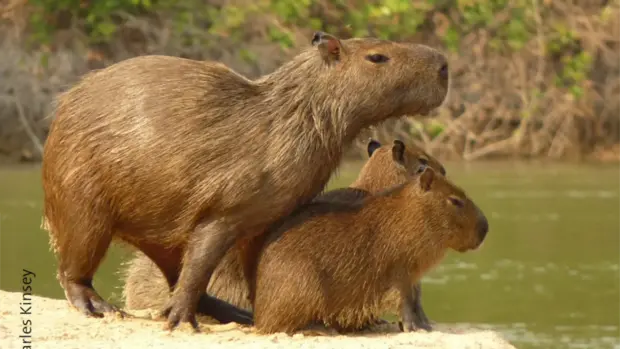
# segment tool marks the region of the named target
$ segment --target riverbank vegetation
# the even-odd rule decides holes
[[[39,160],[42,141],[46,138],[53,96],[70,86],[81,74],[136,55],[163,54],[193,58],[219,60],[251,78],[270,72],[309,43],[312,30],[323,30],[344,37],[371,35],[387,39],[416,41],[440,48],[450,56],[452,80],[451,91],[446,104],[425,121],[400,120],[388,123],[361,136],[354,154],[363,152],[366,137],[373,135],[383,140],[398,137],[416,140],[438,157],[471,160],[493,157],[568,159],[588,157],[606,151],[617,152],[620,139],[620,1],[482,0],[371,0],[77,0],[0,0],[0,156],[14,160]]]

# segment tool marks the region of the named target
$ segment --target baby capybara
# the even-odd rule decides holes
[[[99,296],[92,284],[93,276],[113,239],[120,239],[134,246],[154,261],[165,276],[172,294],[163,312],[171,329],[180,322],[190,322],[196,329],[195,313],[199,302],[207,305],[207,313],[220,321],[252,322],[248,318],[203,296],[214,269],[237,240],[264,233],[269,226],[321,192],[340,162],[344,149],[365,128],[390,118],[427,113],[442,104],[448,90],[449,75],[445,55],[427,46],[368,38],[342,40],[320,31],[313,36],[312,45],[270,74],[252,81],[220,63],[154,55],[134,57],[89,74],[59,97],[44,150],[42,172],[45,223],[58,259],[58,277],[69,303],[87,315],[118,311]]]
[[[268,235],[258,259],[254,308],[255,327],[262,333],[284,332],[291,333],[318,321],[325,323],[341,331],[355,330],[366,324],[369,309],[378,306],[385,295],[392,288],[397,288],[402,299],[401,318],[405,332],[415,329],[414,296],[411,289],[425,272],[438,263],[449,249],[463,252],[479,247],[488,232],[488,223],[483,213],[460,188],[430,168],[426,168],[420,175],[384,192],[369,196],[356,203],[323,203],[323,214],[308,217],[299,214],[299,223],[289,219]]]
[[[364,197],[370,193],[376,193],[398,184],[403,183],[410,177],[418,173],[426,165],[445,175],[445,169],[439,161],[414,144],[406,146],[401,140],[395,140],[393,144],[383,145],[374,139],[370,139],[367,144],[367,151],[369,158],[362,168],[360,174],[351,187],[332,190],[318,195],[312,202],[337,201],[351,202]],[[169,297],[168,286],[164,277],[157,267],[147,256],[140,252],[136,252],[134,257],[124,269],[125,278],[123,291],[126,309],[134,310],[163,307]],[[237,251],[234,247],[229,250],[215,270],[206,291],[218,298],[249,311],[252,307],[248,297],[249,292]],[[429,329],[430,325],[421,305],[420,292],[416,292],[415,296],[416,312],[416,323],[418,327]],[[392,292],[386,301],[385,310],[393,311],[395,302],[391,298],[396,298]],[[199,306],[198,312],[205,312]]]

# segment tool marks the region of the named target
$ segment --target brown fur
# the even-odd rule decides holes
[[[117,310],[99,296],[92,285],[92,279],[113,238],[125,241],[144,253],[156,263],[174,291],[165,309],[169,326],[173,328],[180,322],[190,322],[196,328],[195,310],[216,266],[236,240],[264,232],[272,223],[313,198],[321,191],[340,162],[343,150],[362,129],[393,117],[427,112],[443,103],[448,87],[445,56],[426,46],[369,39],[339,40],[327,34],[316,34],[312,46],[270,74],[252,82],[222,64],[163,56],[142,56],[129,59],[89,74],[59,98],[43,154],[44,213],[53,246],[59,260],[58,277],[71,304],[89,316]],[[210,315],[221,321],[247,321],[229,312],[218,313],[212,308]],[[386,63],[372,63],[366,56],[380,52],[391,58]]]
[[[388,291],[395,286],[403,300],[401,316],[405,331],[414,330],[414,305],[411,288],[423,274],[441,260],[448,248],[462,252],[479,247],[486,235],[489,226],[483,214],[461,189],[430,168],[426,168],[423,173],[404,184],[354,203],[318,203],[311,211],[329,212],[308,217],[305,211],[297,215],[298,220],[289,219],[269,235],[258,261],[254,310],[255,325],[261,333],[286,332],[291,333],[318,321],[324,322],[341,331],[353,330],[366,325],[369,309],[377,308]]]
[[[409,145],[402,149],[397,148],[397,143],[382,146],[377,142],[371,139],[368,144],[368,153],[369,157],[354,184],[356,188],[351,187],[332,190],[318,195],[312,202],[337,201],[351,202],[364,197],[370,193],[375,193],[406,181],[408,177],[416,173],[419,169],[421,164],[425,164],[445,175],[445,170],[442,164],[436,159],[428,154],[421,148],[415,145]],[[169,291],[164,276],[154,263],[145,255],[138,251],[130,262],[124,272],[125,283],[123,290],[126,308],[132,310],[163,307],[169,297]],[[248,311],[252,309],[249,299],[249,292],[240,259],[236,248],[231,248],[217,267],[205,292]],[[398,299],[393,291],[386,301],[385,311],[394,311]],[[396,161],[394,154],[402,154],[401,162]]]

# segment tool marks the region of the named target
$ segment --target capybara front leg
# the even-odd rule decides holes
[[[426,315],[423,309],[421,302],[422,291],[421,290],[421,282],[419,282],[414,285],[413,289],[414,297],[414,316],[415,314],[414,321],[416,327],[423,329],[427,331],[431,331],[432,329],[431,322]]]
[[[226,224],[221,221],[213,220],[198,225],[191,234],[185,252],[183,264],[178,282],[164,311],[164,315],[168,318],[168,329],[173,329],[181,322],[189,322],[195,329],[199,329],[195,316],[200,298],[204,292],[217,265],[235,241],[237,233]],[[205,314],[217,319],[228,319],[229,313],[227,309],[223,315],[217,311],[222,311],[222,307],[214,307]],[[242,323],[244,318],[239,318]]]
[[[415,300],[415,296],[412,287],[408,286],[404,286],[400,288],[401,300],[401,322],[399,323],[400,327],[403,332],[412,332],[417,330],[415,308],[416,310]]]

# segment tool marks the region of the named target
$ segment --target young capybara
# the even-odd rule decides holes
[[[215,268],[236,240],[262,234],[269,226],[321,192],[340,162],[344,149],[365,128],[390,118],[427,113],[442,104],[447,94],[449,78],[447,60],[441,52],[427,46],[368,38],[341,39],[318,31],[312,38],[312,45],[270,74],[251,81],[220,63],[156,55],[134,57],[89,74],[59,97],[44,149],[42,171],[45,222],[58,260],[58,277],[69,303],[87,315],[97,316],[118,310],[101,298],[92,285],[92,279],[112,240],[116,238],[133,245],[156,263],[173,292],[163,311],[170,329],[185,321],[197,329],[195,314],[199,301],[207,305],[209,315],[222,322],[234,321],[251,323],[243,313],[217,306],[216,300],[202,296]]]
[[[364,197],[370,193],[375,193],[404,182],[419,171],[422,165],[429,166],[445,176],[445,169],[439,161],[425,152],[422,148],[413,144],[406,146],[401,140],[395,140],[392,145],[382,145],[374,139],[370,139],[367,144],[368,161],[364,165],[353,187],[336,189],[318,195],[312,202],[339,201],[351,202]],[[123,292],[126,308],[130,310],[151,309],[163,307],[169,297],[169,288],[163,275],[154,263],[145,255],[138,251],[124,270],[124,285]],[[234,246],[226,254],[215,270],[206,291],[212,295],[235,306],[248,311],[252,310],[248,288],[239,256]],[[430,325],[421,305],[420,292],[415,294],[417,325],[422,328],[430,329]],[[394,311],[394,301],[389,302],[390,306],[385,306],[386,310]],[[199,306],[198,312],[205,312]],[[398,298],[391,294],[392,298]]]
[[[387,291],[396,287],[402,299],[401,318],[404,332],[415,330],[415,303],[411,289],[425,272],[438,263],[450,248],[460,252],[478,248],[488,232],[488,220],[473,201],[458,187],[427,166],[420,175],[384,192],[369,196],[356,203],[323,203],[326,213],[309,217],[299,214],[300,224],[291,218],[269,234],[258,258],[254,310],[254,320],[257,330],[262,333],[284,332],[292,333],[318,321],[328,324],[339,331],[355,330],[365,325],[368,317],[367,311],[379,305]]]

